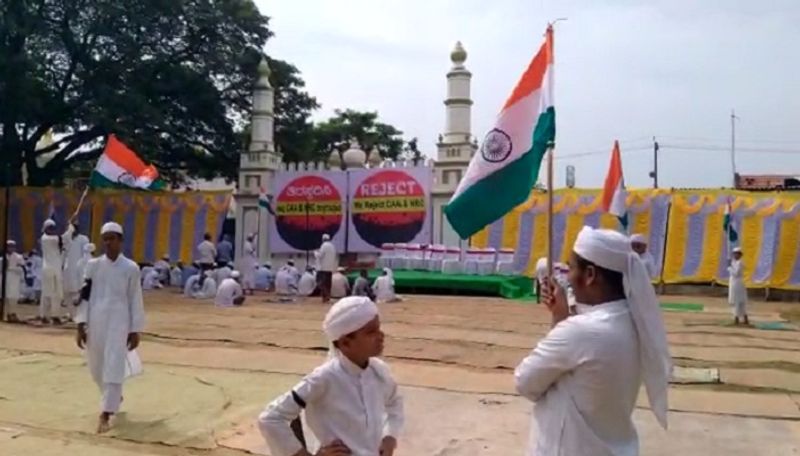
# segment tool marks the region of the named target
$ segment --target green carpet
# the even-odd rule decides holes
[[[790,331],[794,329],[785,322],[775,321],[766,321],[764,322],[757,322],[753,323],[754,327],[761,330],[779,330]]]
[[[702,312],[704,309],[704,305],[700,304],[692,303],[661,303],[661,307],[663,310],[679,312]]]
[[[530,300],[534,296],[532,290],[533,284],[530,278],[522,276],[499,276],[495,275],[485,276],[454,274],[444,274],[437,272],[410,270],[398,270],[393,272],[396,292],[416,292],[421,293],[427,290],[435,290],[448,291],[453,294],[468,294],[472,293],[500,296],[507,299],[524,300]],[[381,270],[369,270],[369,277],[371,281],[380,274]],[[358,272],[352,272],[347,275],[352,281],[358,276]]]

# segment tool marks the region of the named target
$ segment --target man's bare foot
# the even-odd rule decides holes
[[[109,431],[111,427],[110,421],[112,414],[108,412],[104,412],[99,415],[98,421],[97,434],[101,434],[105,433]]]

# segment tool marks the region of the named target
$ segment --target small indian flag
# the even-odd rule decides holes
[[[267,210],[271,215],[276,215],[273,209],[270,201],[269,196],[266,191],[262,186],[259,191],[258,206],[259,206]]]
[[[628,225],[628,221],[626,205],[626,193],[621,162],[621,156],[618,141],[615,140],[611,156],[611,159],[603,190],[602,198],[602,202],[605,212],[612,214],[618,218],[624,231],[627,231]]]
[[[494,128],[486,135],[479,151],[472,159],[464,177],[444,211],[449,222],[461,238],[465,239],[501,217],[526,200],[537,180],[542,160],[555,137],[555,116],[553,92],[553,27],[548,27],[545,40],[519,81],[497,117]]]
[[[89,184],[91,188],[128,187],[150,190],[158,190],[165,187],[164,182],[159,179],[159,173],[153,165],[147,165],[130,149],[113,135],[109,135],[104,151],[91,175]]]

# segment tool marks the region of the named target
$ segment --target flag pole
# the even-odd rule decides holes
[[[548,278],[553,278],[553,222],[553,203],[554,199],[553,190],[553,156],[554,142],[551,141],[548,145],[547,150],[547,228],[547,274]]]

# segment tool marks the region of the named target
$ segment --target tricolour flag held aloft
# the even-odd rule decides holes
[[[464,177],[444,211],[449,222],[462,239],[467,238],[501,217],[526,200],[537,180],[543,158],[555,137],[555,115],[553,95],[553,28],[548,26],[545,41],[527,68],[497,117],[494,128],[486,135],[479,151],[472,159]]]
[[[89,186],[93,188],[124,188],[129,187],[147,190],[159,190],[165,187],[164,182],[159,179],[159,173],[153,165],[147,165],[130,149],[113,135],[109,135],[104,151],[91,175]]]
[[[628,219],[626,205],[626,193],[621,162],[621,156],[618,141],[615,141],[611,156],[611,160],[605,181],[602,196],[602,204],[605,211],[617,217],[624,231],[627,231],[628,225]]]
[[[274,216],[275,214],[274,210],[271,204],[270,198],[265,189],[261,187],[259,192],[258,205],[259,206],[267,210],[270,214]]]
[[[730,200],[726,203],[723,221],[723,228],[727,234],[728,239],[729,243],[733,244],[737,243],[738,239],[738,233],[734,225],[732,217],[732,209]]]

